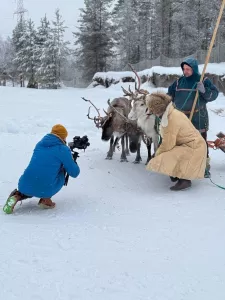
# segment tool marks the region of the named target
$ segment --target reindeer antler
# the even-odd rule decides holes
[[[129,91],[132,95],[133,97],[134,95],[135,94],[131,91],[130,84],[129,86]]]
[[[95,120],[95,118],[91,118],[90,115],[90,113],[91,105],[88,110],[88,114],[87,115],[88,119],[93,120]]]
[[[139,94],[148,95],[150,93],[146,90],[142,89],[141,90],[137,90]]]
[[[106,109],[103,109],[104,113],[108,116],[111,115],[109,113],[104,110]]]
[[[90,117],[90,112],[91,106],[89,107],[87,117],[89,118],[87,119],[93,120],[97,128],[100,128],[101,126],[101,124],[102,118],[100,114],[99,109],[97,109],[97,107],[93,104],[91,100],[85,99],[87,98],[82,97],[83,100],[90,103],[95,109],[97,111],[98,115],[96,118],[96,116],[93,118]]]
[[[121,86],[122,89],[124,93],[124,96],[133,96],[133,93],[130,89],[130,85],[129,88],[129,92]]]
[[[87,115],[88,119],[93,120],[97,128],[100,128],[101,127],[101,123],[102,117],[98,117],[94,116],[94,118],[90,117],[90,113],[91,105],[88,110],[88,114]]]
[[[140,94],[146,95],[150,93],[146,90],[140,89],[141,81],[140,77],[137,72],[133,67],[131,64],[128,64],[132,70],[135,74],[138,79],[138,86],[137,88],[136,81],[135,82],[135,90]]]
[[[98,117],[101,118],[99,110],[101,109],[97,109],[97,107],[93,104],[91,100],[85,99],[87,98],[82,97],[83,100],[87,102],[91,103],[91,104],[96,110],[98,114]],[[89,109],[89,111],[90,111],[90,110]]]
[[[94,120],[94,121],[97,126],[96,122],[99,122],[100,119],[101,121],[102,117],[98,117],[94,116],[94,118],[90,117],[90,113],[91,105],[88,110],[88,114],[87,115],[88,119],[93,120]]]
[[[128,64],[131,69],[135,74],[138,80],[138,87],[136,87],[136,80],[135,83],[135,88],[138,92],[140,90],[141,82],[141,80],[138,74],[137,73],[137,72],[129,62]]]

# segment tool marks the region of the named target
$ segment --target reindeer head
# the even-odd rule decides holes
[[[146,100],[146,96],[149,94],[148,91],[143,90],[139,90],[139,94],[132,100],[131,105],[132,107],[130,112],[128,116],[129,119],[132,120],[136,120],[141,117],[146,115],[147,109]]]
[[[88,100],[83,97],[82,98],[83,100],[87,102],[91,103],[91,104],[95,109],[96,110],[98,115],[93,117],[94,118],[90,117],[90,112],[91,106],[89,107],[87,117],[89,118],[87,119],[93,120],[95,124],[98,129],[104,127],[106,122],[112,117],[112,114],[107,113],[103,108],[104,113],[105,111],[106,116],[102,117],[100,114],[99,109],[97,109],[97,107],[93,104],[91,100]]]
[[[137,120],[141,116],[146,114],[146,111],[147,107],[145,103],[145,100],[140,98],[140,99],[135,100],[132,105],[132,108],[128,116],[129,119],[135,121],[133,120]]]
[[[103,108],[103,110],[106,115],[103,118],[100,114],[99,110],[91,101],[84,98],[81,98],[85,101],[86,101],[90,102],[97,112],[98,115],[94,117],[90,117],[90,111],[91,107],[90,106],[88,112],[87,116],[89,120],[90,119],[93,120],[95,124],[98,129],[101,128],[102,130],[102,135],[101,139],[105,141],[108,141],[112,136],[114,131],[115,132],[120,132],[122,135],[125,131],[125,126],[124,124],[130,121],[123,115],[123,111],[120,107],[116,108],[116,107],[111,105],[110,100],[110,98],[107,102],[109,106],[107,113]]]

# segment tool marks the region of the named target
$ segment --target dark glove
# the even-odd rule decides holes
[[[203,83],[202,82],[198,82],[197,85],[197,90],[203,94],[205,93],[205,88]]]

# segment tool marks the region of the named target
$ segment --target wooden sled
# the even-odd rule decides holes
[[[208,146],[213,149],[215,150],[219,149],[225,153],[225,134],[223,132],[219,132],[216,136],[217,136],[217,139],[214,141],[207,141]]]

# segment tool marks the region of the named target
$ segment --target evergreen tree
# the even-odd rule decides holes
[[[118,2],[118,3],[114,10],[114,23],[116,24],[114,32],[115,32],[114,36],[117,43],[117,49],[122,65],[124,66],[128,63],[137,63],[140,59],[140,35],[139,37],[140,24],[138,24],[138,16],[139,2],[135,0],[126,0]]]
[[[24,65],[23,63],[24,68],[26,71],[26,77],[29,78],[28,87],[33,88],[37,85],[35,77],[36,73],[37,65],[38,58],[37,60],[37,33],[34,27],[34,23],[30,20],[28,22],[27,30],[25,34],[26,43],[25,44],[26,46],[24,50],[25,58]]]
[[[27,22],[22,18],[21,18],[13,31],[12,39],[14,51],[15,51],[15,56],[13,61],[17,70],[18,75],[20,75],[23,79],[26,75],[26,47],[27,43],[26,38],[27,26]],[[24,86],[24,82],[22,82],[21,86]]]
[[[54,54],[55,68],[55,81],[59,86],[61,82],[61,72],[63,65],[66,61],[66,59],[70,52],[68,46],[69,42],[64,42],[64,37],[65,29],[68,27],[64,26],[65,21],[62,20],[62,17],[59,12],[58,8],[55,13],[56,19],[55,17],[55,21],[53,21],[53,27],[52,31],[53,35],[53,43],[52,45]]]
[[[6,80],[7,78],[11,78],[14,83],[15,72],[15,70],[12,60],[13,62],[14,54],[13,47],[11,38],[8,37],[6,40],[3,40],[0,36],[0,75],[2,80],[3,78],[3,85],[6,85]]]
[[[6,40],[3,40],[0,36],[0,72],[3,73],[12,74],[13,70],[13,65],[12,61],[14,57],[14,54],[12,42],[11,38],[8,37]]]
[[[65,28],[64,23],[58,9],[56,11],[56,17],[52,24],[53,24],[52,28],[46,16],[41,20],[41,24],[38,29],[37,40],[37,54],[39,63],[38,74],[38,80],[43,87],[56,88],[60,86],[61,82],[61,73],[63,65],[66,61],[67,55],[69,54],[69,50],[67,46],[69,42],[64,42],[64,36]]]
[[[41,85],[43,87],[56,87],[56,73],[55,75],[56,69],[55,63],[54,48],[54,39],[52,30],[50,26],[50,22],[48,20],[46,16],[42,19],[41,20],[41,24],[38,28],[37,39],[37,58],[39,67],[37,69],[37,75],[38,81]]]
[[[78,58],[79,63],[78,67],[83,68],[83,77],[86,82],[90,81],[96,72],[106,71],[111,59],[113,55],[113,44],[111,19],[109,10],[112,0],[84,0],[85,8],[81,10],[81,18],[79,21],[80,25],[79,28],[79,32],[74,33],[76,40],[75,45],[79,46],[76,51],[76,55]]]

